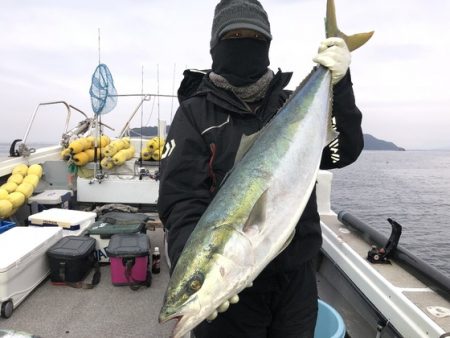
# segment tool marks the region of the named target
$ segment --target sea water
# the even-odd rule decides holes
[[[331,200],[333,209],[336,213],[342,210],[347,211],[388,237],[392,229],[386,218],[392,218],[403,226],[402,233],[399,244],[444,273],[450,277],[450,151],[363,151],[358,160],[350,166],[340,169],[332,170],[333,175],[332,194]]]
[[[331,201],[333,210],[337,213],[342,210],[348,211],[389,238],[391,228],[386,218],[393,218],[403,226],[403,230],[399,244],[446,274],[450,275],[450,151],[363,151],[358,160],[351,165],[341,169],[332,170],[333,177]],[[0,158],[6,156],[9,152],[9,144],[0,144]]]
[[[4,144],[0,143],[0,158],[5,158],[3,157],[8,156],[10,147],[10,145],[6,144]]]

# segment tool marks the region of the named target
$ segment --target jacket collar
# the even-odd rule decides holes
[[[215,86],[209,79],[209,71],[198,71],[186,70],[184,73],[184,78],[178,91],[180,103],[189,97],[196,96],[206,96],[207,100],[227,110],[242,114],[253,114],[248,105],[244,102],[232,92]],[[266,105],[278,98],[279,94],[288,84],[292,76],[292,72],[284,73],[279,69],[272,80],[268,89],[268,93],[262,103],[262,106]]]

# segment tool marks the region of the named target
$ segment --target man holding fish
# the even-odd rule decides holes
[[[284,203],[283,191],[273,192],[272,182],[262,188],[255,203],[246,204],[246,196],[238,197],[239,188],[253,194],[252,188],[241,180],[229,183],[241,158],[248,160],[249,149],[257,142],[252,135],[258,135],[284,105],[292,93],[284,89],[290,80],[292,73],[274,72],[269,68],[269,47],[272,39],[268,16],[258,0],[222,0],[216,7],[213,21],[210,48],[213,63],[210,71],[187,71],[178,92],[180,105],[170,129],[162,162],[158,212],[167,231],[168,253],[173,269],[177,263],[188,265],[190,258],[179,259],[187,242],[203,241],[207,253],[204,263],[215,262],[209,278],[201,264],[195,263],[188,277],[182,277],[184,266],[171,271],[174,285],[169,287],[160,317],[161,322],[174,318],[180,319],[173,336],[179,337],[192,328],[196,338],[239,337],[260,338],[313,337],[317,313],[317,291],[313,261],[319,251],[322,241],[314,183],[308,191],[299,222],[295,221],[295,230],[280,244],[276,243],[277,256],[255,273],[258,277],[242,277],[235,295],[220,300],[215,311],[208,310],[208,321],[200,317],[207,303],[194,298],[210,297],[209,304],[219,293],[207,292],[208,279],[214,278],[219,285],[223,279],[223,289],[242,270],[250,270],[262,253],[255,246],[265,244],[270,252],[270,235],[278,231],[271,229],[267,237],[257,237],[268,230],[265,224],[267,210],[278,210],[273,204]],[[330,70],[333,95],[332,114],[338,136],[321,150],[320,169],[328,169],[343,167],[355,161],[363,149],[362,114],[356,106],[349,72],[350,54],[344,39],[333,37],[322,41],[314,61]],[[231,221],[221,219],[217,212],[210,217],[204,213],[222,189],[231,191],[223,209],[239,201],[234,214],[245,214],[238,231],[231,230]],[[189,239],[202,217],[218,219],[218,223],[210,227],[211,233],[221,231],[218,236]],[[268,174],[259,172],[259,165],[253,171],[242,177],[255,181]],[[242,240],[243,245],[217,244],[221,239],[236,236],[236,243]],[[203,251],[189,253],[185,251],[182,256],[202,256]],[[284,229],[282,214],[277,229]],[[300,173],[303,169],[301,164],[296,170]],[[177,303],[177,309],[167,303]],[[232,187],[224,189],[224,182]]]

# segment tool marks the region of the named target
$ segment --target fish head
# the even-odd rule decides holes
[[[173,332],[173,337],[181,337],[188,332],[213,313],[223,303],[235,295],[246,286],[243,279],[238,277],[245,268],[241,261],[234,259],[235,255],[239,255],[239,249],[233,251],[232,257],[224,254],[224,247],[220,247],[219,243],[223,243],[224,230],[210,231],[203,239],[202,244],[194,245],[197,250],[192,252],[186,252],[191,246],[186,247],[177,264],[170,279],[159,317],[159,322],[163,323],[173,319],[178,319]]]

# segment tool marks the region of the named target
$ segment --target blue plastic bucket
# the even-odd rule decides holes
[[[318,302],[318,316],[315,329],[314,338],[344,338],[346,331],[344,322],[342,318],[338,312],[332,307],[328,304],[319,299]]]

